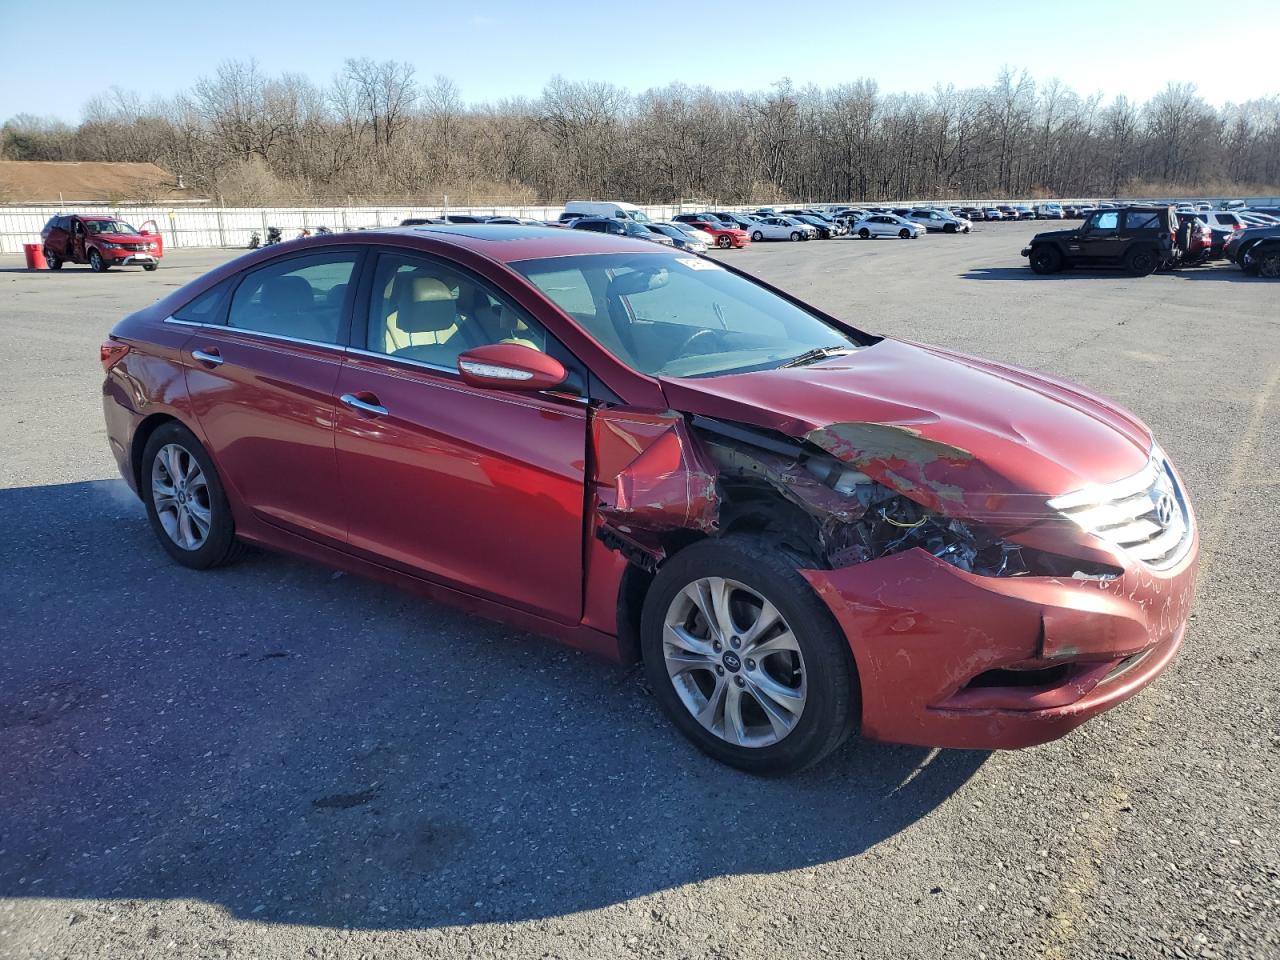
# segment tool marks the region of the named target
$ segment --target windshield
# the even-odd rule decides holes
[[[94,235],[103,234],[117,234],[136,235],[137,231],[131,226],[123,221],[113,220],[83,220],[87,232]]]
[[[617,358],[639,372],[652,376],[695,377],[773,368],[822,348],[854,350],[862,341],[791,302],[709,260],[672,253],[643,254],[628,253],[546,258],[511,264]]]

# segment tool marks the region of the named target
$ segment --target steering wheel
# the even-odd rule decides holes
[[[711,351],[704,349],[690,351],[690,348],[701,341],[705,342],[707,340],[718,337],[721,331],[709,328],[705,328],[697,331],[683,342],[676,352],[675,359],[688,355],[704,354]]]

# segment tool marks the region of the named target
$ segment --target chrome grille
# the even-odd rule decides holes
[[[1118,547],[1128,554],[1155,569],[1164,569],[1177,563],[1185,553],[1192,539],[1192,515],[1172,467],[1162,451],[1156,447],[1146,465],[1138,473],[1111,483],[1084,488],[1049,500],[1047,504],[1085,530]]]

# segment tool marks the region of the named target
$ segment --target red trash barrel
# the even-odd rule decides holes
[[[27,270],[44,270],[48,268],[43,254],[42,245],[37,243],[22,244],[25,257]]]

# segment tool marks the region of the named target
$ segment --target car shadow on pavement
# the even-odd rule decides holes
[[[114,899],[199,898],[249,920],[325,926],[415,928],[548,917],[600,907],[707,878],[783,871],[856,856],[934,810],[976,774],[988,754],[853,743],[815,769],[789,779],[756,779],[716,764],[687,745],[660,713],[636,668],[612,665],[404,593],[291,559],[256,552],[225,571],[198,573],[173,564],[153,540],[139,503],[120,480],[0,490],[7,530],[0,553],[0,770],[0,897]]]

